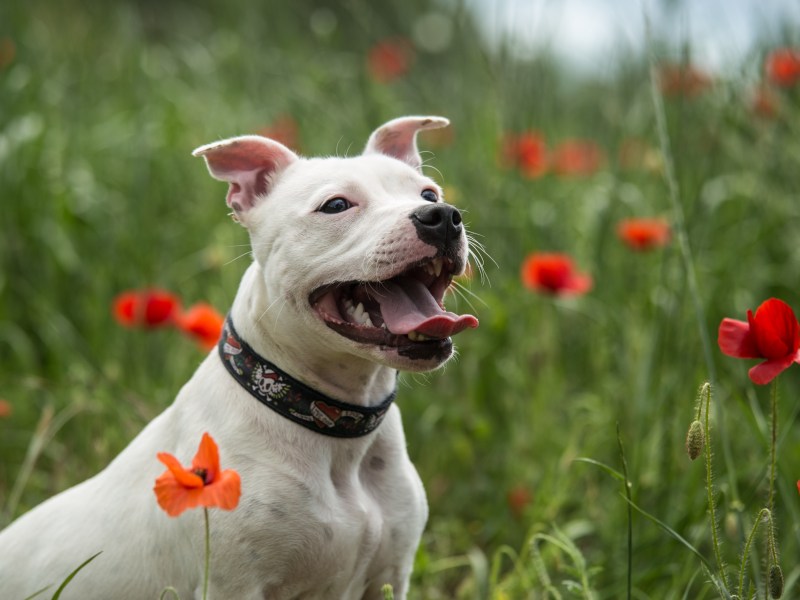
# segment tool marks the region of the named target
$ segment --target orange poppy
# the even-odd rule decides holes
[[[200,445],[190,468],[184,468],[173,455],[161,452],[156,457],[167,467],[166,471],[156,479],[154,490],[159,505],[169,516],[176,517],[186,510],[200,506],[207,507],[216,507],[226,510],[234,510],[238,504],[241,494],[241,483],[239,474],[233,469],[221,470],[217,445],[208,433],[204,433]]]
[[[157,289],[126,291],[117,296],[113,303],[113,313],[116,319],[120,324],[130,327],[140,326],[150,328],[169,325],[174,321],[180,309],[180,302],[178,298],[169,292]]]
[[[177,326],[185,333],[196,339],[201,347],[208,350],[214,347],[219,340],[222,330],[225,318],[210,305],[205,303],[197,303],[177,318]]]
[[[13,412],[13,407],[10,402],[4,399],[0,399],[0,418],[7,418],[11,416]]]
[[[617,231],[619,238],[632,249],[640,251],[645,251],[664,246],[669,242],[671,232],[669,224],[665,219],[653,218],[632,218],[621,221],[618,226]]]

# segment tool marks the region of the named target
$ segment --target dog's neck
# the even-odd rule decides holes
[[[283,323],[279,322],[282,306],[267,294],[260,266],[255,261],[245,274],[231,309],[231,316],[240,336],[259,354],[293,377],[322,394],[341,401],[368,407],[379,405],[391,394],[396,385],[397,370],[345,353],[337,352],[293,332],[284,334]]]

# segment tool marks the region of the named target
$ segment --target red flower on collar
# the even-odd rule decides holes
[[[204,433],[200,445],[190,468],[183,467],[173,455],[161,452],[156,457],[167,467],[167,471],[156,479],[154,490],[159,505],[169,516],[176,517],[186,510],[200,506],[207,507],[216,507],[226,510],[233,510],[238,504],[241,494],[241,483],[239,474],[233,469],[221,470],[217,445],[208,433]]]
[[[558,295],[578,295],[588,292],[592,286],[592,279],[589,275],[577,272],[571,258],[565,254],[555,253],[534,253],[527,257],[522,266],[521,273],[523,284],[527,287],[535,291]]]
[[[755,384],[765,385],[795,362],[800,363],[800,326],[791,307],[779,299],[771,298],[760,304],[754,316],[751,310],[747,310],[747,322],[726,318],[720,324],[717,343],[724,354],[739,358],[758,358],[767,360],[749,370],[749,377]]]

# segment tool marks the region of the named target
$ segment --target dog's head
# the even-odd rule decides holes
[[[444,202],[441,187],[422,173],[422,163],[416,144],[417,131],[448,126],[448,120],[436,117],[404,117],[388,122],[373,132],[362,155],[349,158],[301,158],[280,143],[260,136],[241,136],[206,145],[195,150],[194,155],[205,157],[211,176],[229,183],[227,201],[236,219],[249,230],[254,257],[263,270],[266,310],[275,315],[273,326],[298,339],[306,339],[395,368],[418,371],[432,369],[444,363],[453,354],[451,336],[478,323],[474,316],[446,312],[442,300],[454,277],[464,272],[469,250],[460,211]]]

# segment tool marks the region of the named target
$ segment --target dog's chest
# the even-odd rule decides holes
[[[285,597],[361,599],[364,593],[396,578],[398,566],[408,563],[416,548],[427,516],[427,508],[421,483],[405,453],[377,451],[373,449],[357,460],[344,460],[299,476],[289,476],[285,468],[258,487],[265,492],[242,500],[239,513],[250,522],[244,542],[236,549],[247,563],[260,565],[264,597],[277,600]]]

